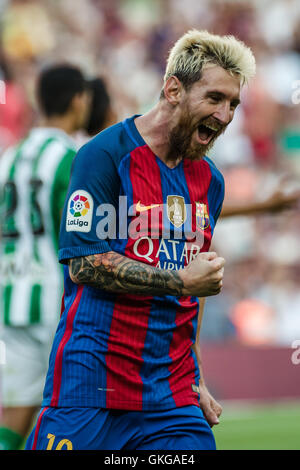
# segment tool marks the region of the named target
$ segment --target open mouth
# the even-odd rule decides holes
[[[218,128],[210,124],[203,124],[203,123],[198,126],[198,141],[203,145],[207,145],[215,136],[219,130]]]

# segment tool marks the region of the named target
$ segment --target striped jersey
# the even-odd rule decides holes
[[[54,128],[33,128],[24,140],[15,147],[7,150],[0,158],[0,208],[1,212],[0,245],[1,252],[0,261],[0,269],[1,305],[0,310],[1,322],[7,325],[22,326],[39,323],[49,324],[59,320],[59,313],[62,291],[63,274],[57,259],[59,226],[68,185],[71,166],[76,150],[73,140],[64,131]]]
[[[64,294],[60,320],[53,343],[44,393],[43,406],[64,407],[96,407],[131,410],[161,410],[193,404],[199,406],[199,398],[195,389],[199,380],[199,371],[195,355],[191,347],[195,343],[199,302],[197,298],[189,296],[151,295],[109,293],[99,288],[74,284],[69,275],[67,262],[73,258],[114,251],[134,260],[162,269],[173,270],[183,268],[201,251],[208,251],[216,222],[221,210],[224,194],[224,179],[213,163],[207,158],[197,161],[185,160],[171,170],[149,148],[135,127],[134,116],[103,131],[80,149],[75,158],[60,228],[59,258],[64,267]]]

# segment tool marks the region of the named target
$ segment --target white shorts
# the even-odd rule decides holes
[[[52,328],[42,325],[33,325],[26,327],[13,327],[0,325],[0,339],[2,347],[2,351],[4,350],[5,363],[0,365],[0,405],[3,407],[28,406],[39,406],[41,402],[46,375],[48,368],[49,357],[56,326]]]

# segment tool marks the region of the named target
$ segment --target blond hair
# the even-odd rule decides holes
[[[242,85],[246,84],[255,74],[256,66],[252,50],[241,41],[232,36],[221,36],[210,33],[206,31],[199,31],[194,29],[189,31],[176,41],[169,54],[164,79],[164,83],[171,76],[175,75],[183,84],[187,88],[197,81],[201,79],[203,67],[209,64],[219,65],[231,73],[240,75]]]

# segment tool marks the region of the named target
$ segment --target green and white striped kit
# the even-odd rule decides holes
[[[1,225],[1,252],[0,265],[1,307],[0,312],[1,320],[5,325],[22,326],[38,323],[50,324],[58,319],[62,290],[62,270],[57,260],[58,234],[61,213],[70,177],[71,165],[76,152],[74,142],[61,130],[49,128],[35,128],[16,148],[10,149],[0,157]]]

